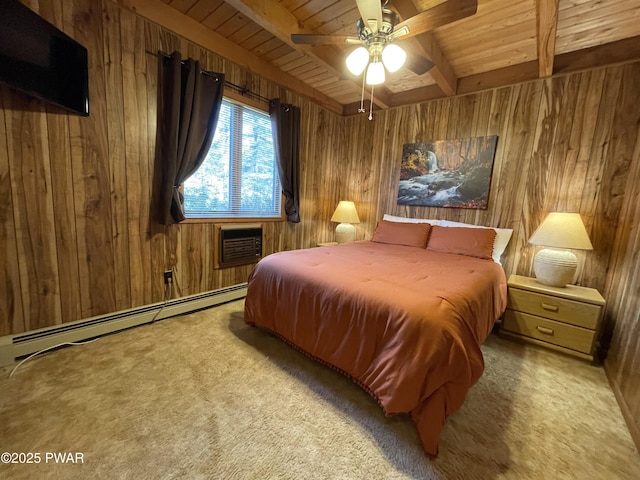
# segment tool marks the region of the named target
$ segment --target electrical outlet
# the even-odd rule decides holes
[[[170,270],[164,272],[164,283],[167,284],[173,283],[173,272]]]

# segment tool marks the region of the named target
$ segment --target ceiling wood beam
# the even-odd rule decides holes
[[[340,78],[345,78],[345,71],[346,67],[343,61],[344,54],[341,50],[331,46],[315,46],[295,44],[291,41],[291,34],[314,34],[309,30],[305,30],[303,23],[288,10],[278,2],[274,2],[270,0],[224,0],[228,4],[252,21],[271,33],[286,44],[318,61],[321,65],[333,72]],[[390,96],[390,92],[384,87],[378,87],[379,96],[374,96],[374,101],[380,108],[387,108],[391,106],[384,100]],[[360,89],[361,85],[349,77],[348,80]]]
[[[477,10],[477,0],[427,0],[426,6],[424,0],[421,4],[421,11],[418,15],[410,16],[399,23],[394,27],[400,30],[406,27],[411,35],[417,35],[421,33],[430,32],[441,26],[449,24],[461,19],[474,15]]]
[[[312,33],[304,31],[304,25],[288,10],[279,3],[268,0],[225,0],[226,3],[237,10],[243,15],[269,32],[282,41],[295,48],[296,46],[290,39],[290,34],[297,34]]]
[[[410,104],[417,104],[423,102],[440,98],[444,96],[440,88],[436,85],[429,85],[431,86],[422,87],[408,91],[401,92],[393,94],[390,99],[391,107],[398,107]],[[360,102],[357,102],[344,105],[344,109],[343,116],[365,115],[368,116],[369,110],[368,103],[365,102],[366,112],[363,113],[358,111],[360,107]],[[380,109],[374,108],[374,119],[375,117],[375,112]]]
[[[380,85],[376,85],[374,89],[374,94],[373,103],[382,109],[386,109],[392,107],[392,98],[393,94],[386,88]],[[370,102],[371,86],[365,88],[364,96],[365,94],[365,105],[367,102],[367,95]],[[360,83],[360,90],[362,87]]]
[[[340,103],[263,60],[257,56],[216,33],[190,17],[181,13],[160,0],[113,0],[114,2],[167,29],[234,63],[251,72],[286,88],[337,114],[342,115],[344,107]]]
[[[628,62],[640,60],[640,35],[613,42],[559,55],[556,57],[554,65],[554,74],[564,73],[578,71],[608,65]]]
[[[559,0],[536,0],[536,20],[537,42],[537,50],[539,77],[543,78],[552,75],[556,44],[556,40],[558,19],[558,12]]]
[[[538,76],[538,62],[534,60],[527,62],[483,73],[460,78],[458,84],[458,94],[464,94],[521,83],[527,81],[535,80]]]
[[[347,117],[348,116],[353,116],[360,115],[364,117],[368,117],[370,113],[370,109],[369,104],[365,102],[365,107],[364,112],[359,111],[360,107],[360,102],[352,102],[354,103],[345,104],[344,107],[343,116]],[[372,119],[375,120],[376,116],[376,112],[382,111],[379,107],[375,106],[373,108],[373,114]]]
[[[430,31],[416,36],[412,39],[408,39],[414,46],[417,45],[425,56],[434,63],[434,67],[428,72],[446,96],[452,96],[456,94],[457,88],[457,78],[434,36]],[[393,6],[403,20],[416,15],[419,11],[415,5],[413,0],[393,0]]]
[[[441,98],[444,96],[441,88],[437,85],[430,85],[428,86],[422,87],[407,91],[396,93],[393,95],[392,100],[394,106],[398,106],[410,104],[416,104],[430,100]]]

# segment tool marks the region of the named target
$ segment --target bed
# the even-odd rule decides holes
[[[480,377],[484,368],[481,345],[506,307],[506,279],[502,266],[491,259],[491,251],[495,238],[476,240],[479,235],[466,228],[450,228],[419,224],[398,224],[380,221],[372,240],[272,254],[262,259],[250,275],[245,303],[245,323],[270,331],[305,353],[349,376],[377,400],[387,415],[409,413],[416,425],[423,448],[429,456],[438,454],[438,438],[448,416],[461,407],[468,391]],[[480,255],[475,255],[479,243],[483,243]],[[462,245],[462,254],[456,244]]]

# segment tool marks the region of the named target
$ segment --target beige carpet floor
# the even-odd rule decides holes
[[[441,437],[439,458],[431,461],[422,452],[412,423],[407,416],[385,417],[376,402],[346,378],[314,362],[267,333],[243,324],[242,301],[106,336],[90,344],[61,349],[30,360],[9,379],[9,368],[0,370],[0,452],[40,452],[40,464],[0,464],[0,479],[68,478],[89,479],[607,479],[640,479],[640,457],[632,442],[602,368],[535,347],[524,346],[492,335],[483,347],[487,369],[477,385],[472,388],[462,409],[450,418]],[[46,453],[81,452],[83,463],[56,464]]]

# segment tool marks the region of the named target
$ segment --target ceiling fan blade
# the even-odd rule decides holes
[[[304,34],[291,34],[291,41],[295,44],[324,45],[340,45],[361,44],[362,42],[359,38],[351,36],[341,35]]]
[[[475,14],[477,10],[477,0],[448,0],[401,22],[395,26],[394,30],[398,30],[406,26],[410,32],[402,37],[407,38],[433,30],[436,28]]]
[[[362,19],[374,34],[382,25],[382,9],[380,0],[355,0]]]
[[[420,76],[428,72],[435,65],[432,61],[425,57],[420,55],[412,54],[408,52],[405,67]]]
[[[393,40],[397,38],[399,38],[403,36],[408,35],[409,31],[409,28],[405,25],[399,28],[394,28],[393,32],[389,35],[389,40]]]

